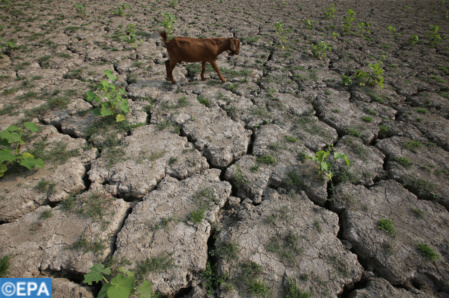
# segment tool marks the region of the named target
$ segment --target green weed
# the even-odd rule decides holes
[[[328,8],[327,7],[323,14],[326,19],[332,19],[336,18],[336,13],[335,4],[333,3],[332,2]]]
[[[388,218],[383,218],[379,220],[377,227],[381,230],[389,234],[390,236],[395,237],[396,235],[394,224],[392,220]]]
[[[7,274],[10,266],[10,262],[11,258],[9,255],[6,255],[1,258],[0,259],[0,278],[2,278],[6,277]]]
[[[382,90],[384,86],[383,84],[384,80],[383,75],[382,63],[383,62],[379,61],[378,62],[374,64],[370,63],[369,66],[369,70],[366,72],[359,69],[357,70],[357,74],[353,78],[358,80],[360,86],[366,86],[364,85],[372,86],[379,85],[379,86]]]
[[[211,257],[212,256],[217,256],[227,261],[236,260],[240,259],[238,254],[240,250],[238,243],[229,241],[220,241],[216,243],[216,248],[210,252]]]
[[[430,39],[429,44],[433,47],[437,47],[438,45],[442,40],[442,38],[440,34],[438,34],[439,28],[439,26],[435,25],[430,25],[430,31],[427,35]]]
[[[329,45],[325,42],[324,41],[320,41],[320,42],[313,46],[312,51],[313,55],[319,59],[321,60],[327,57],[327,53],[326,52],[331,50],[331,45]]]
[[[175,22],[176,24],[176,19],[174,15],[173,14],[169,12],[165,12],[163,15],[163,19],[162,24],[167,34],[169,34],[173,33],[173,26]]]
[[[267,154],[262,156],[261,156],[257,158],[257,162],[264,164],[271,165],[277,164],[276,163],[276,158],[270,155],[271,154]]]
[[[316,152],[314,156],[311,157],[307,156],[305,157],[315,162],[318,166],[318,169],[320,174],[324,174],[328,179],[332,181],[333,173],[333,161],[335,161],[339,159],[344,159],[345,162],[348,167],[350,163],[350,162],[345,153],[341,154],[343,153],[334,152],[333,156],[333,160],[329,157],[331,152],[333,151],[333,147],[329,146],[327,150],[326,151],[322,150]]]
[[[119,6],[113,11],[113,15],[116,15],[122,17],[126,15],[126,9],[128,9],[131,7],[128,4],[124,3]]]
[[[413,164],[410,160],[409,158],[405,157],[397,157],[396,156],[395,161],[399,163],[403,166],[407,168],[410,168]]]
[[[343,19],[343,30],[344,32],[348,32],[350,31],[353,24],[356,20],[356,13],[351,9],[350,8],[347,12],[347,14]]]
[[[313,297],[312,293],[305,291],[299,288],[297,284],[295,279],[291,278],[289,278],[288,280],[287,278],[286,298],[309,298]]]
[[[44,161],[39,158],[36,159],[34,155],[26,151],[21,152],[20,148],[25,142],[24,140],[28,134],[38,132],[38,129],[35,123],[25,122],[24,125],[24,129],[20,128],[17,126],[10,126],[5,130],[0,133],[0,177],[4,176],[4,175],[8,169],[18,166],[24,167],[30,170],[35,169],[42,169],[44,166]]]
[[[428,245],[424,243],[417,243],[416,246],[417,250],[425,257],[429,260],[432,261],[434,261],[440,259],[441,257],[433,248]]]

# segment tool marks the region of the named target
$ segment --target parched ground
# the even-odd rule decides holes
[[[46,161],[43,169],[27,170],[7,163],[8,171],[0,180],[0,260],[9,267],[0,276],[13,277],[53,277],[55,297],[95,297],[102,285],[87,286],[82,279],[92,265],[102,263],[113,268],[124,267],[136,274],[136,289],[143,280],[151,281],[153,291],[165,296],[268,297],[449,297],[449,26],[449,2],[436,0],[414,1],[338,1],[333,7],[331,1],[201,0],[112,2],[108,1],[0,1],[0,131],[29,122],[36,123],[40,131],[26,134],[20,149]],[[209,65],[205,82],[200,79],[201,64],[179,64],[174,71],[176,86],[165,80],[165,61],[168,56],[158,33],[168,13],[175,17],[173,36],[206,37],[238,37],[241,42],[240,56],[220,55],[218,65],[227,82],[223,84]],[[87,91],[99,92],[98,85],[103,80],[110,82],[105,71],[118,77],[114,84],[123,89],[130,108],[123,122],[93,113],[98,104],[87,100]],[[329,148],[348,157],[350,167],[341,158],[331,166],[332,180],[309,157]],[[138,40],[127,43],[134,33]]]

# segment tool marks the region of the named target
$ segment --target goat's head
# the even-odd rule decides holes
[[[230,56],[237,55],[240,53],[240,40],[234,37],[232,38],[230,38],[230,53],[228,54],[232,55]]]

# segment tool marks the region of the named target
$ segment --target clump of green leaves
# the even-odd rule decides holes
[[[424,243],[418,243],[416,246],[417,250],[425,257],[429,260],[432,261],[434,261],[441,258],[441,257],[433,248],[428,245]]]
[[[342,85],[349,87],[352,86],[353,83],[351,78],[350,77],[345,75],[341,75],[342,83]]]
[[[5,130],[0,133],[0,177],[3,177],[5,173],[8,169],[18,165],[26,168],[30,170],[38,168],[41,169],[44,167],[44,161],[30,153],[25,151],[21,153],[20,146],[25,143],[24,138],[30,133],[34,133],[39,130],[35,123],[25,122],[24,125],[24,129],[20,128],[17,126],[10,126]]]
[[[369,70],[366,72],[359,69],[357,70],[357,74],[353,78],[359,80],[359,85],[362,86],[368,85],[371,86],[379,85],[379,86],[382,90],[384,86],[383,84],[384,80],[383,75],[382,63],[383,62],[379,61],[375,64],[371,63],[369,65]]]
[[[175,16],[171,13],[169,12],[165,12],[163,15],[163,19],[162,24],[166,32],[169,34],[173,33],[173,25],[176,21],[176,20]]]
[[[113,11],[113,15],[117,15],[121,17],[125,16],[126,12],[125,12],[127,8],[131,8],[130,7],[128,4],[124,3],[119,6]]]
[[[276,158],[270,155],[271,154],[267,154],[262,156],[261,156],[257,158],[257,162],[264,164],[271,165],[277,164],[276,163]]]
[[[419,37],[417,35],[413,34],[414,35],[411,35],[409,39],[409,43],[412,45],[414,45],[419,41]]]
[[[78,15],[82,17],[86,17],[87,15],[86,7],[83,5],[78,3],[74,5],[75,10]]]
[[[210,262],[207,262],[206,267],[204,271],[200,273],[200,275],[204,281],[209,295],[213,295],[213,292],[223,283],[228,279],[229,274],[227,273],[224,275],[218,275],[217,272],[217,264],[212,264],[211,266]]]
[[[351,28],[356,20],[356,13],[351,9],[350,8],[347,12],[347,14],[343,19],[343,30],[344,32],[348,32],[352,29]]]
[[[304,251],[299,247],[298,242],[298,237],[291,229],[283,234],[274,236],[269,241],[266,246],[266,251],[276,253],[280,256],[282,262],[286,265],[291,264],[295,262],[295,257],[300,254]]]
[[[228,261],[234,260],[238,260],[239,256],[238,254],[240,249],[238,243],[231,241],[218,241],[216,244],[216,248],[210,252],[211,257],[212,256],[219,256],[219,257]]]
[[[102,264],[94,264],[86,275],[84,275],[84,283],[91,285],[102,281],[103,285],[97,297],[102,298],[106,297],[121,298],[127,298],[134,292],[135,282],[134,273],[122,267],[119,268],[119,273],[113,277],[112,271],[110,267],[106,267]],[[149,281],[145,281],[137,288],[138,297],[157,297],[153,294],[152,285]]]
[[[332,19],[336,17],[336,13],[335,4],[333,3],[327,8],[326,9],[323,14],[326,19]]]
[[[383,218],[379,220],[378,225],[377,227],[381,230],[389,234],[390,236],[395,237],[396,235],[394,224],[392,220],[388,218]]]
[[[320,42],[313,46],[312,52],[314,56],[321,60],[327,57],[327,53],[326,52],[331,50],[331,45],[329,45],[325,42],[324,41],[320,41]]]
[[[429,43],[432,47],[436,47],[442,40],[442,38],[440,34],[438,34],[439,28],[439,26],[435,25],[431,25],[430,28],[431,28],[430,31],[427,35],[430,39]]]
[[[281,46],[282,50],[286,49],[285,48],[286,41],[286,37],[288,30],[284,28],[284,26],[285,24],[281,22],[278,22],[274,24],[274,26],[275,34],[277,38],[278,45]]]
[[[137,48],[137,41],[141,41],[137,38],[135,31],[136,26],[132,24],[129,24],[128,27],[125,32],[126,32],[126,34],[123,38],[123,41],[127,42],[128,44],[132,44],[134,48]]]
[[[112,83],[110,83],[106,80],[102,80],[98,87],[99,91],[99,95],[90,90],[86,94],[86,101],[93,101],[101,106],[94,110],[95,115],[100,115],[104,117],[111,116],[115,116],[116,121],[118,122],[126,120],[125,114],[129,112],[128,100],[125,98],[126,94],[124,88],[119,88]],[[117,77],[109,70],[105,70],[104,73],[112,82],[116,81]]]
[[[5,50],[12,50],[18,48],[18,47],[12,39],[8,40],[8,41],[3,38],[0,35],[0,58],[2,58]]]
[[[306,156],[306,158],[311,160],[315,162],[318,166],[319,173],[323,175],[330,180],[332,180],[333,174],[333,161],[335,161],[339,159],[344,159],[345,162],[348,167],[350,163],[350,162],[346,155],[347,154],[342,153],[334,152],[332,161],[330,157],[332,150],[333,152],[333,147],[329,146],[327,150],[326,151],[322,150],[316,152],[314,156],[310,157],[311,156]]]

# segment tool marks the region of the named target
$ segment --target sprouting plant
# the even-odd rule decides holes
[[[358,25],[358,33],[359,33],[361,37],[365,37],[366,32],[367,33],[369,34],[371,33],[369,29],[370,27],[370,23],[366,22],[360,22]]]
[[[332,32],[332,36],[335,40],[336,39],[341,36],[340,35],[338,32]]]
[[[349,76],[343,75],[341,75],[342,83],[344,86],[348,86],[348,87],[352,86],[352,80]]]
[[[409,43],[412,45],[414,45],[419,41],[419,37],[418,36],[413,34],[414,35],[411,35],[409,39]]]
[[[396,28],[390,25],[387,27],[387,30],[391,33],[395,33],[396,32]]]
[[[383,84],[384,80],[383,75],[382,63],[383,62],[379,61],[378,62],[374,64],[370,63],[369,66],[369,71],[367,72],[358,69],[357,73],[354,77],[354,79],[360,80],[359,81],[360,86],[370,85],[369,86],[379,85],[382,90],[383,88]]]
[[[304,21],[304,25],[305,24],[307,29],[312,29],[312,21],[311,23],[310,19],[308,19]]]
[[[25,143],[23,139],[29,132],[34,133],[39,130],[35,123],[25,122],[24,125],[25,129],[20,128],[17,126],[10,126],[5,130],[0,133],[0,177],[3,177],[6,171],[10,168],[19,165],[30,170],[37,168],[43,169],[44,165],[44,161],[39,158],[36,159],[32,153],[20,151],[21,145]]]
[[[74,5],[74,6],[76,13],[82,17],[88,16],[87,15],[86,7],[83,5],[78,3]]]
[[[353,24],[356,20],[356,13],[351,9],[350,8],[347,12],[347,14],[343,19],[343,30],[344,32],[348,32],[350,31]]]
[[[123,121],[127,119],[123,114],[129,113],[128,99],[121,97],[126,95],[126,91],[122,88],[118,88],[112,83],[110,83],[106,80],[102,80],[98,87],[100,91],[100,96],[90,90],[86,92],[86,101],[93,101],[98,104],[102,107],[95,109],[94,112],[96,115],[100,115],[104,117],[114,115],[117,122]],[[117,80],[117,77],[109,70],[105,70],[104,74],[113,82]]]
[[[312,293],[302,290],[297,284],[295,279],[291,278],[290,277],[287,281],[287,287],[286,292],[287,290],[286,297],[287,298],[309,298],[313,297]],[[305,273],[304,276],[306,276]]]
[[[330,50],[331,50],[331,45],[329,45],[325,42],[324,41],[320,41],[319,43],[313,46],[312,52],[314,55],[316,57],[321,60],[322,59],[327,57],[327,56],[326,52]]]
[[[173,8],[175,8],[178,3],[178,1],[176,0],[172,0],[174,1],[168,1],[168,5]]]
[[[162,24],[166,32],[169,34],[173,33],[173,25],[176,21],[176,20],[175,16],[171,13],[169,12],[165,12],[163,15],[163,19]]]
[[[117,15],[122,17],[126,15],[125,10],[131,7],[128,4],[124,3],[122,4],[116,8],[113,12],[114,15]]]
[[[8,41],[3,38],[0,35],[0,58],[4,57],[3,56],[3,54],[6,49],[11,50],[15,49],[18,47],[12,39],[8,40]]]
[[[439,33],[438,35],[439,27],[440,26],[434,25],[430,25],[430,31],[427,35],[430,39],[429,43],[430,43],[431,46],[436,47],[442,40],[442,38]]]
[[[136,42],[138,41],[137,34],[136,36],[135,30],[136,26],[132,24],[129,24],[128,27],[125,32],[126,32],[126,34],[123,38],[123,40],[129,44],[133,44],[133,45],[136,49],[137,45]]]
[[[333,147],[331,146],[330,145],[326,151],[322,150],[319,151],[314,154],[316,155],[311,157],[307,156],[305,157],[315,162],[319,166],[318,169],[320,174],[324,174],[329,180],[332,180],[333,174],[333,162],[329,157],[332,151],[333,151]],[[350,163],[350,162],[345,153],[341,154],[343,153],[334,152],[333,156],[333,160],[344,159],[348,167]]]
[[[335,4],[333,3],[327,8],[326,9],[323,14],[326,19],[332,19],[336,17],[336,13]]]
[[[280,22],[278,22],[274,24],[275,33],[277,37],[277,40],[279,44],[282,48],[283,51],[285,48],[286,39],[286,35],[288,31],[284,28],[284,23]]]
[[[201,278],[205,281],[205,285],[208,291],[208,294],[212,296],[215,289],[216,289],[224,282],[228,279],[229,273],[228,273],[224,275],[218,275],[217,272],[217,264],[212,264],[212,265],[208,262],[207,261],[206,268],[204,271],[200,273]]]
[[[97,297],[123,298],[127,298],[133,293],[135,286],[134,272],[129,271],[121,266],[119,269],[119,273],[114,276],[110,267],[106,267],[102,264],[94,264],[86,275],[84,275],[84,283],[91,285],[95,282],[102,282],[103,285]],[[149,281],[144,281],[138,288],[139,297],[157,297],[153,294],[152,285]]]

